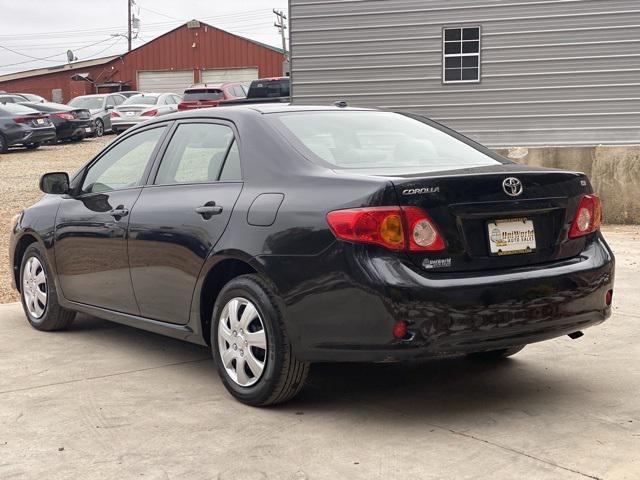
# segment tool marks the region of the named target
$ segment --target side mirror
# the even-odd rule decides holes
[[[70,188],[69,183],[70,183],[68,174],[65,172],[54,172],[45,174],[40,178],[39,187],[44,193],[51,194],[64,194],[69,192]]]
[[[114,109],[114,105],[106,105],[105,109],[108,110],[112,110]]]

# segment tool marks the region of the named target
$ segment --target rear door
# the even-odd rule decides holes
[[[196,281],[207,256],[226,228],[234,206],[242,188],[239,172],[239,152],[234,130],[230,124],[200,120],[177,122],[159,163],[152,173],[149,183],[143,190],[132,212],[129,228],[129,255],[133,287],[143,317],[178,324],[187,324]]]

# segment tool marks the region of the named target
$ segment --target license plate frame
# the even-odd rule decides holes
[[[535,253],[537,246],[534,221],[530,218],[523,217],[521,218],[499,219],[488,221],[486,225],[487,229],[489,249],[490,256],[502,256]]]

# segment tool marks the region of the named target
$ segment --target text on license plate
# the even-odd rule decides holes
[[[532,220],[524,218],[517,218],[519,219],[496,220],[487,224],[489,237],[490,253],[498,255],[505,255],[526,253],[530,253],[536,249],[536,242],[534,226]]]

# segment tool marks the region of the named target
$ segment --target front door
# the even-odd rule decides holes
[[[234,141],[234,133],[229,125],[201,121],[178,123],[159,165],[153,183],[143,189],[130,218],[129,251],[132,281],[142,317],[178,324],[187,324],[196,282],[207,256],[226,228],[233,208],[242,188],[240,173],[238,144]]]
[[[153,156],[166,127],[162,126],[139,132],[120,141],[94,161],[88,168],[76,193],[63,199],[56,218],[55,247],[56,266],[63,295],[70,300],[81,303],[135,315],[139,313],[132,286],[129,270],[127,243],[127,231],[131,211],[140,195],[141,187]]]

